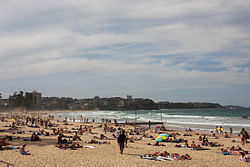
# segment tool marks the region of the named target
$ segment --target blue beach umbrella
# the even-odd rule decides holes
[[[158,136],[155,140],[156,142],[159,141],[167,140],[169,136],[169,134],[162,134],[158,135]]]

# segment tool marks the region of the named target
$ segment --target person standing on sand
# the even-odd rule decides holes
[[[104,129],[105,135],[108,130],[108,127],[106,123],[104,125]]]
[[[249,135],[245,130],[243,127],[241,133],[240,131],[241,141],[242,146],[243,145],[247,144],[247,139],[249,139]]]
[[[222,128],[224,127],[220,126],[220,134],[223,134],[224,129]]]
[[[126,139],[125,130],[122,130],[122,131],[117,140],[118,144],[120,148],[120,153],[123,154],[123,149],[124,151]]]
[[[128,131],[125,132],[126,136],[126,139],[125,144],[126,142],[126,147],[128,147],[128,143],[129,135]]]
[[[47,129],[48,124],[48,120],[46,118],[45,123],[45,129]]]
[[[233,129],[231,127],[230,129],[230,136],[232,136],[232,133]]]
[[[80,122],[83,122],[83,118],[81,114]]]

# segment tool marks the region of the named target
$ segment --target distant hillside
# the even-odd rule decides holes
[[[224,107],[217,103],[205,103],[195,102],[183,103],[177,102],[179,103],[167,102],[159,102],[158,105],[159,105],[159,109],[185,109],[202,108],[224,108]]]
[[[240,106],[228,105],[223,107],[226,107],[224,108],[233,109],[249,109],[249,107]]]

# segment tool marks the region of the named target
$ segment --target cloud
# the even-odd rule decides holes
[[[228,1],[224,0],[212,3],[208,0],[202,1],[193,0],[187,1],[181,0],[136,1],[80,1],[76,0],[68,1],[36,1],[26,0],[21,3],[17,1],[4,1],[0,3],[0,47],[0,80],[4,83],[8,83],[14,80],[20,80],[28,78],[34,81],[39,77],[52,82],[50,75],[61,77],[63,73],[65,78],[77,79],[82,80],[76,74],[80,73],[93,82],[97,82],[96,87],[103,88],[102,83],[106,83],[106,85],[113,94],[124,92],[137,92],[143,96],[146,90],[148,95],[156,96],[157,90],[171,90],[201,88],[228,88],[238,85],[249,85],[250,78],[249,67],[250,62],[249,51],[250,36],[249,31],[250,25],[247,21],[250,15],[246,0]],[[112,83],[108,86],[109,81],[113,82],[124,81],[130,85],[120,84],[127,88],[123,91]],[[80,84],[75,87],[81,89]]]

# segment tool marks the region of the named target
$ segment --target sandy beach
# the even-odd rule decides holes
[[[208,148],[210,150],[194,150],[174,147],[177,143],[160,142],[166,146],[159,146],[147,145],[147,143],[155,144],[155,140],[151,138],[143,138],[140,140],[136,140],[133,142],[128,142],[128,147],[124,149],[124,153],[120,154],[117,140],[113,137],[113,133],[108,132],[105,134],[101,123],[66,122],[59,122],[55,120],[49,120],[53,126],[46,129],[38,124],[39,128],[17,125],[16,131],[9,127],[12,125],[11,115],[8,113],[0,113],[2,117],[6,117],[2,122],[0,119],[0,138],[4,138],[7,135],[12,136],[13,140],[6,140],[10,145],[8,146],[21,146],[26,143],[27,144],[26,148],[32,155],[21,155],[18,149],[12,149],[0,151],[0,166],[7,166],[8,163],[11,166],[93,166],[159,166],[220,166],[249,166],[249,163],[239,161],[239,155],[228,155],[218,154],[222,148],[240,145],[239,146],[244,150],[250,151],[250,144],[242,146],[238,136],[233,136],[230,138],[225,138],[221,135],[217,135],[219,139],[213,139],[209,138],[210,134],[206,134],[209,141],[216,142],[224,146],[217,147],[201,146],[204,148]],[[80,125],[89,129],[91,129],[91,133],[85,132],[81,135],[79,135],[82,141],[72,141],[81,146],[93,146],[96,148],[78,148],[75,150],[66,150],[56,147],[58,135],[52,135],[53,131],[52,129],[62,128],[73,132],[80,128]],[[143,159],[139,155],[152,154],[156,152],[164,152],[177,153],[181,155],[189,154],[192,159],[190,160],[179,160],[159,161]],[[187,140],[190,145],[193,140],[198,145],[198,137],[204,133],[199,132],[173,131],[176,133],[180,133],[175,138]],[[50,111],[45,112],[29,112],[25,113],[17,112],[11,114],[20,116],[19,121],[26,121],[21,119],[29,116],[42,119],[47,119],[41,114],[50,113]],[[24,141],[23,138],[30,138],[33,132],[38,132],[39,129],[49,132],[50,136],[40,135],[41,141]],[[101,142],[105,141],[111,144],[92,144],[86,143],[95,137],[100,137],[100,133],[114,140],[106,140],[94,139]],[[145,134],[152,135],[155,139],[158,135],[152,128],[146,130]],[[135,128],[130,125],[120,126],[128,131]],[[141,138],[143,134],[137,135],[129,135],[129,138]],[[112,123],[108,123],[108,127],[118,128],[119,126],[116,126]],[[75,134],[64,132],[64,136],[72,136]],[[168,131],[158,131],[158,133],[173,133]],[[17,134],[18,130],[22,132],[22,134]],[[183,134],[188,134],[191,136],[183,136]],[[60,112],[70,112],[68,111],[57,111]],[[233,139],[237,142],[232,142]],[[178,143],[182,145],[184,143]]]

